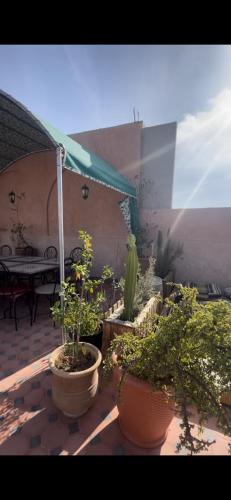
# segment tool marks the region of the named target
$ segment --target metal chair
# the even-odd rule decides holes
[[[6,318],[6,311],[9,309],[10,318],[12,318],[12,309],[13,311],[13,315],[15,326],[16,332],[18,329],[18,319],[16,312],[16,308],[17,302],[20,297],[29,295],[31,294],[31,290],[28,286],[19,284],[13,280],[8,268],[4,263],[0,261],[0,297],[8,302],[8,307],[3,310],[3,316],[2,320]],[[30,323],[32,326],[32,309],[31,304],[29,299],[28,303],[30,315]]]
[[[50,246],[46,248],[44,252],[44,258],[47,259],[54,259],[58,257],[58,252],[55,246]]]
[[[82,254],[83,249],[80,247],[75,247],[70,253],[70,259],[71,257],[74,263],[78,263],[81,262]]]
[[[56,259],[58,256],[58,252],[55,246],[50,246],[46,248],[44,252],[44,259],[48,259],[46,260],[52,259]],[[53,282],[54,280],[54,272],[52,271],[47,272],[49,273],[44,274],[42,281],[42,283],[46,283]]]
[[[33,256],[34,254],[34,250],[32,246],[26,246],[24,249],[24,255],[27,256]]]
[[[0,248],[0,255],[4,257],[11,256],[12,254],[12,248],[8,245],[2,245]]]
[[[53,305],[55,300],[55,296],[57,296],[60,292],[60,285],[59,270],[57,270],[55,274],[54,280],[52,282],[41,285],[35,288],[34,292],[35,294],[35,298],[34,311],[33,320],[35,323],[36,319],[39,299],[40,296],[45,296],[48,298],[50,306],[51,308]],[[69,257],[64,260],[65,272],[65,279],[73,277],[72,276],[73,272],[71,267],[73,263],[73,260]]]
[[[64,259],[65,275],[65,279],[69,278],[71,280],[73,278],[74,278],[72,266],[74,262],[72,258],[70,257],[68,257]]]

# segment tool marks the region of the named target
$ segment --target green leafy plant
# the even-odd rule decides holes
[[[104,365],[104,370],[107,375],[113,367],[112,352],[117,354],[118,365],[123,368],[123,374],[127,371],[136,377],[149,383],[155,389],[166,391],[176,404],[176,411],[182,418],[181,426],[182,430],[177,447],[179,452],[184,446],[191,454],[195,454],[209,447],[213,442],[203,438],[202,434],[193,432],[194,425],[190,421],[190,410],[193,406],[199,417],[199,429],[201,433],[208,418],[212,416],[216,417],[217,427],[225,434],[231,437],[231,426],[227,412],[221,403],[221,393],[231,391],[231,305],[225,301],[209,302],[201,304],[196,301],[198,290],[179,286],[179,299],[177,303],[167,298],[167,303],[170,308],[169,316],[153,315],[146,323],[146,332],[142,329],[141,336],[130,334],[116,337],[112,342],[107,354]]]
[[[134,310],[139,313],[143,308],[148,301],[153,296],[155,292],[154,288],[155,274],[155,260],[152,256],[149,259],[149,264],[147,269],[143,275],[141,272],[141,268],[139,264],[138,269],[138,276],[134,301]]]
[[[133,319],[133,307],[137,281],[137,276],[138,260],[136,246],[136,237],[131,233],[128,237],[128,244],[127,242],[128,249],[128,253],[127,257],[125,274],[124,293],[124,311],[123,316],[124,320],[128,320],[129,321]]]
[[[137,249],[137,253],[139,258],[146,258],[148,257],[146,256],[151,254],[152,250],[153,239],[150,234],[149,226],[147,223],[143,225],[138,227],[136,238]]]
[[[16,247],[21,247],[19,248],[26,247],[28,244],[24,237],[24,232],[25,232],[27,228],[26,227],[23,223],[13,223],[11,230],[11,236],[12,242],[16,244]]]
[[[67,356],[67,370],[72,372],[73,366],[77,366],[78,358],[83,352],[83,347],[79,343],[80,337],[96,334],[103,316],[102,304],[105,299],[104,293],[100,289],[107,278],[112,277],[113,273],[109,266],[104,266],[101,279],[90,279],[92,263],[94,257],[92,245],[92,237],[86,232],[80,229],[79,237],[83,244],[83,249],[81,262],[72,265],[76,281],[72,282],[69,279],[62,283],[62,289],[61,293],[63,296],[64,306],[61,305],[61,301],[57,301],[51,309],[54,320],[64,328],[65,339],[64,348],[64,352]],[[77,292],[77,282],[81,282],[81,291]]]
[[[126,268],[125,278],[121,278],[119,284],[121,290],[124,296],[124,304],[127,297],[127,302],[129,305],[129,309],[125,307],[121,317],[122,320],[133,321],[148,301],[154,294],[155,268],[155,259],[152,257],[149,258],[149,264],[147,269],[144,274],[141,271],[141,267],[138,261],[135,245],[135,238],[132,234],[132,245],[128,245],[128,254]],[[131,282],[132,284],[132,294],[130,290]],[[133,278],[131,281],[131,275]]]
[[[157,235],[156,248],[156,260],[155,265],[156,275],[162,278],[164,278],[173,268],[174,263],[176,259],[182,257],[183,253],[183,243],[175,243],[171,240],[169,236],[170,230],[167,231],[167,237],[165,243],[163,240],[163,236],[162,231],[159,230]]]
[[[25,193],[19,193],[21,194],[16,194],[15,199],[15,203],[13,207],[11,207],[11,211],[15,212],[16,218],[16,222],[13,218],[12,220],[11,237],[12,242],[16,245],[16,247],[22,248],[28,245],[27,241],[25,239],[24,234],[27,228],[24,223],[21,222],[20,217],[20,205],[22,200],[25,199]]]

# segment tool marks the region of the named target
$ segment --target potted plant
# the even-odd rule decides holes
[[[14,206],[10,209],[15,212],[16,212],[16,223],[13,219],[12,222],[13,222],[11,230],[11,238],[12,242],[15,246],[15,254],[18,255],[24,255],[24,250],[28,245],[27,241],[25,239],[24,234],[27,228],[26,228],[25,224],[21,222],[19,213],[20,205],[21,201],[25,198],[25,193],[19,193],[21,194],[16,194],[15,197]]]
[[[190,421],[190,409],[195,408],[199,417],[200,432],[209,416],[216,417],[217,427],[225,434],[231,437],[231,427],[226,409],[221,403],[221,395],[231,389],[231,306],[224,301],[199,304],[196,299],[198,290],[179,286],[180,297],[176,304],[167,298],[170,311],[168,316],[153,315],[143,326],[141,334],[135,336],[129,333],[113,339],[104,363],[105,374],[112,370],[117,386],[119,424],[124,435],[138,446],[149,448],[160,445],[166,438],[169,425],[175,413],[181,416],[182,420],[181,426],[182,430],[177,447],[178,452],[184,446],[191,455],[207,449],[213,443],[194,432],[194,426]]]
[[[154,259],[150,256],[148,269],[142,275],[137,255],[136,244],[136,237],[131,233],[128,237],[127,247],[128,251],[125,269],[125,278],[120,280],[120,284],[123,294],[123,299],[119,300],[108,312],[107,316],[103,322],[103,343],[102,350],[104,354],[115,335],[122,334],[127,331],[134,332],[145,319],[147,316],[156,311],[159,303],[159,297],[155,290]]]
[[[18,255],[24,255],[24,250],[28,245],[24,237],[24,233],[26,229],[26,227],[23,223],[17,222],[19,223],[13,223],[11,231],[12,237],[12,241],[14,242],[15,246],[15,254]]]
[[[98,371],[102,358],[101,353],[97,347],[87,342],[81,342],[80,337],[92,335],[97,333],[103,314],[101,306],[104,300],[104,294],[98,289],[111,275],[111,269],[105,265],[101,278],[93,281],[90,276],[93,258],[92,239],[85,231],[79,230],[79,236],[83,243],[83,249],[81,263],[72,265],[76,280],[72,282],[68,280],[62,283],[62,289],[60,295],[63,295],[63,307],[60,300],[51,308],[54,320],[63,328],[64,336],[64,343],[51,354],[49,362],[53,374],[52,387],[52,394],[55,404],[66,416],[77,417],[85,413],[93,403],[97,392],[98,384]],[[81,281],[80,292],[77,285]]]

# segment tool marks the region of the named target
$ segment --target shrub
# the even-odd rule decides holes
[[[178,452],[183,446],[193,454],[207,448],[213,443],[191,433],[194,426],[190,422],[189,406],[194,406],[199,416],[199,425],[202,430],[207,418],[213,415],[216,419],[218,428],[227,435],[231,437],[231,426],[227,415],[227,411],[220,402],[222,392],[231,392],[231,308],[229,303],[222,301],[200,304],[196,300],[198,290],[179,286],[181,300],[177,303],[167,299],[170,310],[169,316],[154,315],[146,324],[146,335],[143,329],[141,337],[130,334],[116,337],[112,342],[107,354],[104,366],[105,374],[113,368],[112,352],[116,352],[118,364],[123,368],[124,373],[128,372],[140,379],[146,381],[155,389],[167,391],[176,404],[176,410],[182,418],[182,430],[177,448]]]

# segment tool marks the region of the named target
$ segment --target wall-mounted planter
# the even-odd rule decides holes
[[[147,317],[156,312],[160,313],[161,306],[159,301],[155,295],[147,303],[134,322],[126,321],[119,319],[122,313],[124,307],[123,300],[120,300],[113,305],[109,310],[106,317],[103,322],[103,329],[102,350],[102,354],[104,355],[114,337],[128,332],[130,333],[134,333],[138,326],[142,324]]]

